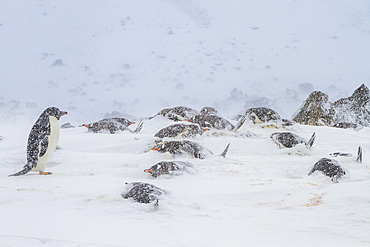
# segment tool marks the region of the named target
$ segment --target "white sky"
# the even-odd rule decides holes
[[[0,16],[0,94],[6,102],[13,99],[23,102],[35,102],[40,109],[52,105],[93,118],[114,110],[137,116],[151,115],[168,106],[183,105],[199,108],[205,105],[212,105],[231,115],[245,109],[245,101],[252,101],[259,97],[267,97],[282,115],[291,116],[307,96],[307,92],[299,92],[298,85],[302,83],[312,83],[315,90],[324,90],[333,100],[341,96],[348,96],[358,87],[370,80],[370,7],[366,1],[296,1],[290,0],[278,1],[210,1],[160,0],[116,1],[3,1]],[[245,94],[243,99],[237,102],[228,101],[232,88],[237,88]],[[63,66],[52,66],[59,58]],[[327,89],[334,84],[340,91]]]

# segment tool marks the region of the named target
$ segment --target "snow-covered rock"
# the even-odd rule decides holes
[[[334,114],[335,113],[332,104],[329,100],[329,96],[321,91],[313,91],[308,97],[295,115],[294,114],[292,120],[300,124],[311,125],[318,125],[320,126],[325,125],[329,125],[333,122]]]
[[[321,91],[316,91],[312,92],[295,115],[293,115],[293,120],[298,123],[309,125],[329,125],[341,123],[369,126],[370,122],[370,91],[364,83],[349,97],[340,99],[332,104],[329,100],[329,96]]]
[[[357,124],[365,126],[370,126],[370,91],[366,85],[362,84],[359,88],[355,90],[353,94],[350,97],[341,99],[334,103],[335,111],[334,121],[337,123],[348,123]]]

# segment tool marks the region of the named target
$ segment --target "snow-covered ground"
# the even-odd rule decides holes
[[[100,133],[89,133],[85,127],[62,129],[59,144],[62,149],[55,152],[47,170],[54,173],[49,176],[41,176],[32,172],[24,176],[12,177],[6,176],[21,169],[25,163],[27,134],[33,122],[17,122],[12,125],[1,124],[3,139],[0,143],[0,216],[2,220],[0,227],[0,246],[251,246],[369,246],[370,217],[369,206],[370,168],[368,161],[370,129],[366,127],[359,131],[297,125],[286,129],[308,139],[314,131],[317,137],[312,149],[308,150],[303,146],[290,149],[280,149],[269,137],[271,133],[282,130],[260,128],[246,124],[237,132],[210,131],[193,139],[217,154],[203,160],[181,157],[176,159],[190,162],[197,168],[197,173],[171,177],[151,178],[143,171],[160,161],[175,159],[169,155],[150,150],[154,145],[154,134],[160,129],[174,123],[162,117],[144,120],[144,128],[139,134],[132,134],[127,131],[116,134]],[[364,149],[364,163],[357,163],[351,158],[338,159],[350,173],[336,184],[327,177],[317,172],[310,176],[307,175],[315,162],[335,151],[356,153],[358,145]],[[151,204],[140,204],[120,197],[125,190],[125,182],[148,182],[169,192],[160,200],[157,209]],[[218,156],[228,143],[232,143],[225,159]],[[248,131],[256,135],[252,138],[241,137]],[[69,121],[67,114],[61,122]]]

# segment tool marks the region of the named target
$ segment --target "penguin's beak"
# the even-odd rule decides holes
[[[205,128],[207,129],[203,129],[203,131],[209,131],[211,129]]]
[[[148,169],[147,169],[144,171],[149,173],[153,170]]]
[[[152,150],[159,150],[159,148],[155,147],[157,148],[153,148]]]
[[[64,111],[62,113],[61,111],[61,116],[66,115],[69,113]]]
[[[85,124],[81,125],[84,127],[88,127],[89,126]]]
[[[130,124],[135,124],[135,122],[130,122]]]

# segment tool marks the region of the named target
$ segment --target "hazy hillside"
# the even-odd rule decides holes
[[[286,117],[290,117],[309,93],[306,89],[324,90],[331,97],[347,96],[356,88],[370,79],[369,61],[370,39],[369,4],[365,1],[295,1],[291,0],[277,1],[195,1],[177,0],[103,1],[34,1],[2,1],[0,12],[0,81],[0,102],[2,109],[12,100],[19,101],[20,106],[36,107],[38,112],[50,105],[56,105],[71,112],[80,120],[88,118],[92,120],[114,111],[124,112],[135,115],[152,115],[164,106],[187,105],[197,108],[207,105],[217,106],[223,113],[234,114],[248,106],[265,104],[273,107]]]

